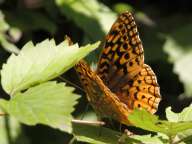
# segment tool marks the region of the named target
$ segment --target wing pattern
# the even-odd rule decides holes
[[[118,18],[112,26],[111,30],[107,35],[105,39],[105,44],[98,63],[98,67],[96,72],[92,71],[88,65],[84,61],[80,61],[75,67],[80,76],[81,81],[84,87],[87,94],[87,98],[97,113],[102,116],[108,117],[112,117],[120,122],[125,124],[129,124],[127,118],[134,108],[143,108],[147,110],[153,114],[157,111],[158,105],[161,99],[160,92],[160,88],[157,82],[156,76],[152,69],[148,65],[144,63],[144,53],[142,43],[140,39],[136,24],[133,17],[131,13],[127,12],[123,12]]]

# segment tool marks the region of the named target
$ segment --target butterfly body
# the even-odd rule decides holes
[[[150,66],[144,63],[144,53],[142,44],[138,33],[136,24],[131,13],[127,12],[121,14],[112,26],[111,30],[107,35],[105,39],[105,44],[99,60],[97,70],[93,71],[86,63],[85,61],[81,60],[75,67],[80,76],[81,81],[86,91],[88,100],[99,115],[105,117],[112,117],[120,122],[125,124],[129,124],[129,121],[127,119],[128,115],[132,112],[134,108],[143,108],[152,113],[152,114],[156,112],[159,103],[161,99],[159,86],[157,82],[156,77]]]

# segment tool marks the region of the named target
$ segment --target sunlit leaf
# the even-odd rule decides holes
[[[73,124],[73,131],[75,138],[79,141],[85,142],[93,144],[115,144],[119,143],[124,144],[139,144],[137,143],[150,144],[154,143],[161,144],[165,144],[162,142],[163,140],[164,139],[160,136],[143,135],[141,136],[137,135],[133,135],[129,136],[125,133],[122,134],[122,133],[102,127],[96,126],[87,125],[77,124]]]
[[[85,44],[86,43],[92,41],[94,41],[103,40],[103,39],[105,35],[109,31],[112,24],[116,19],[116,14],[108,8],[108,7],[101,3],[96,0],[88,0],[90,1],[84,0],[56,0],[56,4],[57,4],[61,12],[69,19],[75,22],[77,26],[81,28],[85,33],[85,35],[83,38]],[[87,60],[89,64],[91,64],[97,62],[101,49],[97,49],[95,52],[90,54],[86,60]]]
[[[15,94],[15,93],[28,88],[33,85],[52,79],[58,76],[66,71],[70,68],[81,59],[85,56],[91,51],[97,47],[99,43],[96,43],[92,45],[87,45],[84,47],[79,48],[77,44],[70,46],[69,47],[68,42],[67,40],[63,42],[58,45],[55,44],[54,40],[46,40],[34,46],[31,42],[29,42],[25,45],[17,56],[13,54],[10,56],[6,64],[4,64],[1,73],[1,81],[3,88],[7,93],[11,95],[11,96]]]
[[[71,122],[72,118],[71,114],[74,110],[74,106],[77,102],[78,95],[74,94],[73,92],[74,88],[65,86],[65,84],[63,83],[57,83],[53,81],[53,82],[50,81],[28,89],[28,90],[23,93],[18,93],[8,101],[4,100],[0,100],[0,106],[8,113],[12,116],[13,116],[21,122],[26,124],[29,125],[44,124],[50,126],[54,128],[57,128],[66,132],[71,132]]]
[[[191,121],[192,123],[192,105],[189,105],[191,106],[185,108],[184,110],[183,108],[183,111],[179,113],[176,113],[172,112],[170,107],[166,109],[166,115],[168,120],[174,122],[180,122]],[[185,142],[189,143],[189,140],[192,140],[192,127],[191,129],[178,133],[177,135],[180,139],[184,139]]]
[[[131,114],[130,114],[128,118],[133,125],[140,128],[150,131],[156,132],[160,132],[165,134],[169,136],[174,136],[179,132],[186,131],[184,130],[192,129],[192,121],[180,122],[171,122],[163,120],[159,120],[157,116],[153,115],[148,112],[144,110],[133,110],[135,111]]]
[[[132,6],[126,3],[118,2],[120,3],[118,3],[114,5],[114,9],[116,12],[121,13],[127,11],[132,12],[134,9]]]

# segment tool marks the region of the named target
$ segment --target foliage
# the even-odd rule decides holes
[[[8,117],[0,117],[0,128],[1,126],[0,132],[1,136],[0,134],[0,143],[3,144],[9,144],[10,142],[8,138],[7,140],[7,137],[11,137],[12,141],[14,141],[16,143],[20,141],[21,142],[25,142],[23,143],[27,144],[29,143],[26,137],[22,132],[21,125],[20,126],[18,119],[17,121],[14,117],[10,116],[12,117],[9,117],[9,121],[7,121],[8,119]],[[9,128],[10,131],[8,133],[8,130],[6,126],[9,126],[10,130]],[[3,112],[0,108],[0,112],[2,113]]]
[[[0,144],[23,143],[27,144],[34,143],[56,143],[61,144],[75,141],[79,143],[83,142],[100,144],[109,143],[119,143],[134,144],[138,143],[177,144],[181,143],[190,144],[192,140],[192,109],[190,104],[192,101],[192,80],[191,76],[192,70],[192,53],[191,36],[192,24],[190,3],[186,1],[181,2],[175,1],[173,6],[171,1],[162,2],[142,1],[121,1],[115,0],[111,1],[107,0],[51,0],[47,1],[35,0],[20,0],[10,1],[0,0],[0,44],[1,84],[2,88],[0,98]],[[82,93],[77,88],[75,91],[74,85],[78,85],[78,79],[71,69],[80,59],[85,58],[93,65],[96,65],[103,43],[95,50],[100,43],[87,44],[102,40],[116,18],[117,14],[127,10],[135,14],[136,21],[145,52],[145,60],[150,64],[157,75],[161,89],[162,99],[156,117],[143,110],[135,110],[128,118],[134,125],[125,128],[137,134],[128,136],[126,132],[119,130],[118,124],[108,124],[104,126],[93,125],[96,120],[95,113],[91,110],[84,112],[87,101],[77,93]],[[81,118],[83,114],[87,121],[93,121],[93,124],[72,122],[72,119]],[[86,45],[79,48],[78,44],[69,45],[69,40],[63,40],[66,34],[81,45]],[[66,82],[62,82],[58,77],[65,77]],[[54,134],[54,140],[51,138]]]
[[[192,31],[192,25],[190,24],[183,28],[178,29],[173,32],[169,37],[168,35],[164,46],[164,50],[168,53],[170,62],[174,63],[174,72],[178,74],[181,81],[183,82],[185,90],[185,94],[188,96],[191,96],[192,94],[192,80],[191,75],[192,71],[192,67],[186,67],[185,63],[190,63],[192,60],[192,45],[190,42],[190,35]],[[185,35],[185,37],[182,36]]]
[[[175,114],[175,115],[179,116],[180,120],[172,122],[171,118],[173,114],[169,107],[167,110],[167,117],[168,117],[170,121],[163,120],[159,120],[156,116],[150,114],[146,111],[142,110],[135,110],[128,118],[133,125],[140,128],[151,131],[159,133],[159,134],[154,136],[148,135],[133,135],[129,136],[125,134],[122,135],[120,132],[115,131],[105,128],[101,128],[93,126],[87,126],[77,125],[73,126],[73,129],[75,137],[80,141],[85,141],[91,143],[116,143],[120,141],[127,144],[132,144],[141,142],[146,144],[151,143],[158,143],[160,144],[172,142],[178,137],[181,139],[185,139],[189,140],[190,137],[191,139],[191,133],[189,134],[190,133],[192,129],[192,125],[191,116],[189,113],[191,110],[191,106],[189,107],[184,109],[181,113]],[[188,135],[186,135],[186,132],[188,132]],[[175,117],[173,118],[172,119],[175,119]]]
[[[77,103],[76,101],[78,97],[78,95],[72,93],[74,89],[70,87],[66,87],[63,83],[56,84],[58,83],[54,82],[48,82],[32,87],[25,92],[23,93],[18,92],[9,101],[2,100],[1,99],[0,104],[5,111],[16,118],[21,122],[30,125],[34,125],[39,123],[51,126],[51,127],[58,128],[62,130],[67,132],[71,132],[71,122],[72,118],[71,114],[74,110],[73,106]]]
[[[11,95],[11,96],[20,91],[29,88],[29,87],[38,83],[41,83],[54,78],[60,75],[66,71],[81,59],[88,53],[92,50],[97,47],[99,43],[97,43],[94,45],[88,45],[84,47],[80,48],[79,48],[77,44],[70,46],[68,45],[68,41],[66,40],[58,45],[55,45],[55,44],[54,40],[46,40],[34,46],[31,42],[29,42],[23,47],[21,51],[17,56],[13,54],[8,58],[7,64],[4,64],[1,72],[2,80],[1,78],[2,86],[7,93]],[[14,70],[14,73],[11,72]]]

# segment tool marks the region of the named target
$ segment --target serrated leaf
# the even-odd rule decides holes
[[[166,110],[166,116],[169,121],[175,122],[179,122],[192,121],[192,114],[191,116],[192,110],[192,105],[191,105],[188,107],[184,108],[182,112],[178,113],[175,113],[171,111],[171,107],[168,107]],[[180,139],[184,139],[184,141],[188,143],[189,139],[191,140],[192,138],[192,127],[191,129],[178,133],[177,135]]]
[[[113,23],[116,19],[116,14],[107,7],[107,6],[96,0],[88,0],[90,1],[84,0],[56,0],[56,3],[60,10],[62,14],[66,16],[69,19],[75,22],[77,26],[81,28],[85,33],[84,38],[83,36],[84,43],[90,42],[91,41],[95,41],[103,39],[105,35],[110,29]],[[98,60],[100,53],[102,49],[100,48],[95,51],[86,57],[88,59],[86,59],[89,64],[96,63]]]
[[[2,106],[8,113],[16,118],[21,122],[29,125],[44,124],[50,126],[54,128],[58,128],[62,130],[67,132],[71,132],[71,122],[72,118],[71,114],[74,110],[74,106],[77,102],[78,95],[74,94],[73,92],[74,88],[66,86],[62,83],[57,84],[57,83],[53,81],[49,81],[49,82],[44,83],[34,87],[28,89],[26,92],[22,93],[18,93],[8,101],[4,100],[0,100],[0,106]]]
[[[188,25],[174,31],[170,36],[167,36],[167,39],[164,45],[164,51],[169,55],[169,59],[174,65],[174,72],[179,75],[179,79],[183,82],[185,90],[185,94],[188,96],[192,96],[192,79],[191,75],[192,71],[191,63],[192,59],[192,45],[190,37],[192,32],[192,25]],[[188,66],[185,65],[188,64]]]
[[[192,110],[192,105],[190,105],[190,106],[183,109],[182,112],[178,113],[176,113],[172,111],[171,112],[171,107],[168,107],[166,110],[166,116],[169,121],[173,122],[188,121],[192,121],[192,114],[191,116]]]
[[[63,73],[73,66],[76,63],[99,45],[99,42],[96,43],[92,45],[87,45],[83,47],[79,48],[77,44],[70,46],[69,47],[68,42],[67,40],[63,42],[58,45],[55,45],[55,41],[53,40],[44,40],[43,42],[39,43],[35,46],[30,42],[29,42],[25,45],[17,56],[13,54],[10,56],[6,64],[3,64],[3,67],[1,73],[1,83],[5,91],[12,96],[13,95],[17,92],[28,88],[33,85],[47,81],[56,77]]]
[[[163,120],[159,120],[157,116],[151,114],[145,110],[133,110],[135,111],[131,114],[130,114],[128,118],[131,123],[135,126],[146,130],[156,132],[160,132],[165,134],[169,136],[174,136],[179,132],[180,132],[184,131],[188,129],[192,129],[192,121],[182,122],[171,122]]]

